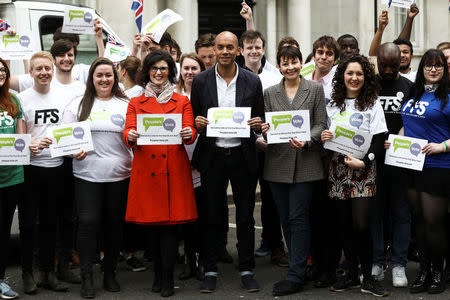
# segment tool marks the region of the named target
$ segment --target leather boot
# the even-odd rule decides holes
[[[56,274],[58,279],[65,282],[75,284],[80,284],[81,282],[81,277],[70,270],[70,268],[68,260],[64,258],[60,258],[59,261]]]
[[[115,272],[105,272],[104,275],[104,280],[103,285],[105,290],[111,292],[120,292],[120,286],[115,277]]]
[[[81,284],[81,288],[80,293],[81,297],[85,298],[86,299],[91,299],[95,298],[95,291],[92,273],[86,273],[81,276],[82,281]]]

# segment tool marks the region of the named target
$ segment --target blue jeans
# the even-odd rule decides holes
[[[307,258],[310,248],[310,222],[309,218],[311,198],[312,198],[313,183],[295,183],[291,184],[270,182],[270,186],[273,196],[280,218],[289,254],[289,268],[286,279],[294,282],[303,283],[306,269]]]
[[[399,168],[379,164],[377,167],[377,185],[376,206],[372,225],[373,247],[373,263],[382,266],[387,264],[385,257],[385,240],[388,240],[392,247],[392,255],[391,259],[393,267],[398,266],[406,266],[411,230],[411,218],[410,207],[407,201],[402,187],[400,183],[399,184],[401,173]],[[388,217],[387,222],[388,230],[385,230],[385,213]],[[388,238],[384,237],[387,232]]]

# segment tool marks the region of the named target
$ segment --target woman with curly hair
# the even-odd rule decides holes
[[[445,222],[450,194],[449,180],[450,176],[450,156],[449,152],[450,138],[449,75],[444,54],[439,50],[431,49],[424,54],[419,64],[416,80],[412,88],[411,99],[405,102],[402,109],[402,116],[405,136],[428,140],[428,144],[421,149],[426,155],[422,172],[407,170],[402,178],[406,185],[408,199],[411,204],[415,222],[416,235],[420,262],[420,269],[417,277],[410,287],[410,293],[428,292],[432,294],[441,293],[445,290],[445,279],[443,275],[443,263],[447,240]],[[450,262],[446,261],[447,269]]]
[[[369,222],[369,211],[375,196],[375,190],[376,169],[375,158],[380,156],[383,149],[383,133],[387,131],[386,123],[382,107],[377,98],[379,89],[375,76],[374,69],[366,57],[359,55],[354,55],[339,64],[333,80],[334,89],[331,96],[331,100],[327,107],[328,126],[337,125],[351,129],[365,132],[373,135],[369,150],[362,160],[335,152],[332,155],[328,178],[328,196],[335,200],[335,209],[337,217],[339,235],[346,253],[346,257],[350,263],[350,271],[330,289],[337,292],[361,286],[358,274],[358,257],[364,277],[361,288],[362,292],[372,294],[376,296],[385,296],[388,292],[371,276],[372,258],[372,247]],[[333,139],[333,133],[329,130],[324,130],[321,135],[322,142]]]

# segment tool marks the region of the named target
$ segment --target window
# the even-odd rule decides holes
[[[423,0],[415,0],[416,3],[420,10],[419,14],[415,18],[413,24],[410,41],[413,44],[414,52],[423,52],[425,47],[424,46],[424,37],[423,22],[423,18],[425,11],[423,4]],[[400,34],[404,26],[407,16],[407,9],[395,7],[394,17],[396,37]]]

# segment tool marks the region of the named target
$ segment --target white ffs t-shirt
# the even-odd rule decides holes
[[[88,120],[90,125],[94,150],[89,153],[83,161],[73,160],[73,173],[75,177],[92,182],[114,182],[124,180],[130,177],[133,154],[131,149],[127,147],[123,140],[122,133],[125,128],[126,115],[128,104],[128,100],[114,97],[109,100],[100,100],[95,98],[93,106]],[[77,98],[72,101],[64,113],[64,123],[78,122],[78,110],[81,98]]]
[[[328,129],[332,125],[338,125],[351,129],[359,130],[374,135],[388,131],[385,119],[384,112],[379,100],[376,101],[372,108],[370,108],[365,111],[359,111],[355,106],[355,99],[346,99],[345,102],[346,107],[344,112],[340,113],[340,108],[334,105],[333,106],[331,101],[326,107],[327,113],[327,119]],[[359,120],[350,122],[350,119],[355,120]]]
[[[75,97],[81,96],[84,94],[85,88],[85,84],[75,79],[74,83],[68,84],[64,84],[59,81],[56,77],[55,75],[54,75],[50,84],[51,88],[62,88],[66,91],[70,91],[70,93],[73,94],[72,100]],[[23,74],[18,76],[19,84],[19,92],[21,92],[34,86],[34,79],[29,75],[31,74]]]
[[[39,140],[47,135],[47,128],[53,126],[62,124],[62,118],[65,107],[67,106],[71,99],[63,89],[51,88],[47,94],[38,93],[33,87],[18,94],[23,112],[23,118],[26,124],[26,132],[30,134],[33,140]],[[51,158],[50,151],[49,149],[44,149],[35,156],[31,156],[31,165],[42,167],[55,167],[60,166],[63,162],[63,157],[59,157]]]

